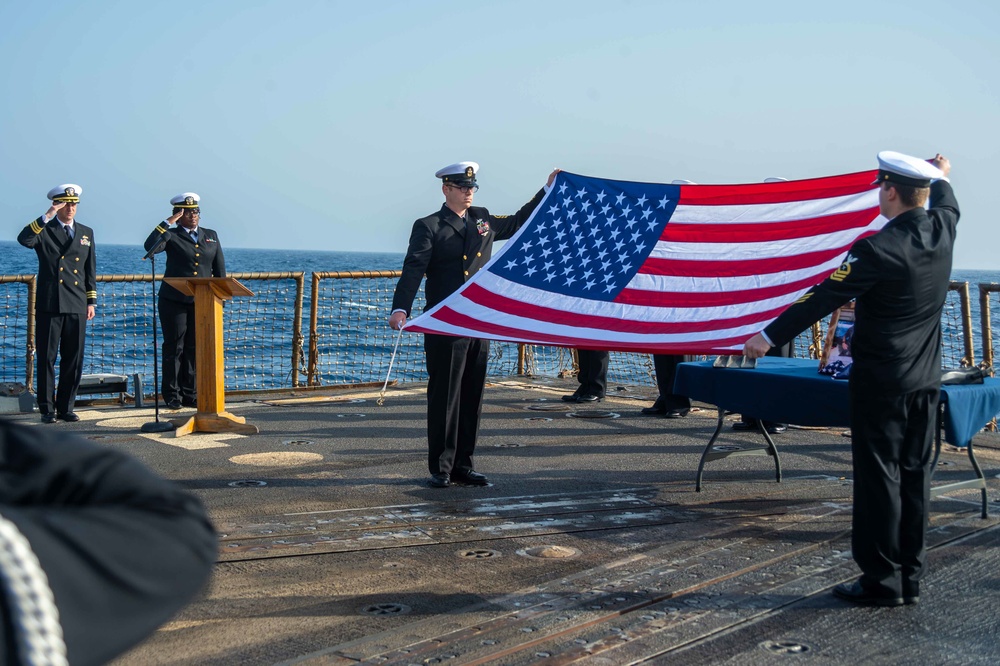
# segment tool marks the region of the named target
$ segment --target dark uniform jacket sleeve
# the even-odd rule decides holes
[[[74,238],[70,241],[66,237],[57,218],[45,223],[43,215],[24,227],[17,237],[19,244],[36,251],[39,263],[36,303],[36,311],[57,314],[86,314],[88,305],[97,305],[96,269],[96,245],[93,229],[74,221]]]
[[[544,196],[544,188],[512,216],[491,215],[486,208],[471,206],[464,221],[444,205],[437,213],[417,220],[413,226],[401,275],[394,294],[392,310],[403,310],[409,315],[422,279],[426,275],[425,295],[427,307],[434,306],[460,287],[490,260],[493,241],[510,239],[531,215]]]
[[[880,232],[854,243],[842,265],[828,278],[810,290],[765,328],[764,332],[774,345],[782,345],[813,323],[853,299],[857,299],[853,352],[856,368],[851,370],[865,373],[864,380],[891,390],[907,391],[925,387],[940,379],[940,316],[947,293],[959,208],[952,189],[948,181],[939,181],[931,185],[931,208],[917,208],[904,212],[886,224]]]
[[[226,271],[224,255],[218,235],[214,230],[198,226],[198,243],[194,242],[182,227],[171,227],[164,221],[157,225],[148,236],[143,246],[147,252],[155,246],[164,235],[168,242],[156,253],[167,252],[166,266],[163,272],[164,277],[226,277]],[[185,295],[164,282],[160,289],[160,297],[177,302],[193,303],[193,297]]]
[[[47,577],[60,617],[69,664],[103,664],[140,641],[192,599],[209,577],[217,552],[216,535],[198,499],[154,474],[128,456],[65,433],[0,421],[0,515],[15,525],[29,543]],[[16,629],[10,622],[10,590],[4,589],[0,609],[4,616],[4,648],[10,664]]]

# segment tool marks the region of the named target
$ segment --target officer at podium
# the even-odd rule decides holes
[[[155,227],[143,245],[147,252],[160,244],[159,252],[166,251],[167,259],[163,277],[226,277],[224,254],[216,231],[200,226],[200,196],[192,192],[186,192],[171,198],[172,215]],[[161,394],[168,409],[197,406],[197,389],[196,380],[194,298],[183,294],[164,282],[160,288],[158,305],[163,338],[163,347]]]

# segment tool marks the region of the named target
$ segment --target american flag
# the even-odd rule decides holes
[[[408,324],[404,330],[534,344],[649,353],[710,354],[735,352],[801,295],[838,268],[853,242],[877,231],[887,222],[878,211],[878,186],[872,186],[876,171],[863,172],[808,180],[730,185],[662,184],[615,181],[561,172],[530,219],[490,262],[458,291]]]

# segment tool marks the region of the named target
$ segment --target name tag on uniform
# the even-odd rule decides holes
[[[476,225],[477,230],[480,236],[484,236],[490,231],[490,227],[488,221],[484,220],[477,220]]]

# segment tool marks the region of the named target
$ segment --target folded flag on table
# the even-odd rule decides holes
[[[492,260],[458,291],[408,324],[404,330],[544,345],[669,354],[723,354],[741,350],[745,340],[759,331],[810,288],[837,270],[853,242],[878,231],[887,221],[879,213],[875,170],[807,180],[730,185],[662,184],[615,181],[561,172],[534,214]]]

